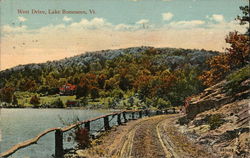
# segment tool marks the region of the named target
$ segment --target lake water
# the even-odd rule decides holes
[[[65,126],[60,119],[69,122],[77,117],[81,120],[85,120],[113,112],[112,111],[98,110],[92,110],[70,109],[0,109],[0,152],[6,151],[8,149],[12,146],[18,143],[34,137],[43,131],[49,128],[56,127],[61,127]],[[16,158],[50,158],[53,153],[54,155],[55,145],[55,139],[54,132],[51,132],[40,139],[37,144],[34,144],[28,147],[21,149],[9,157]],[[103,120],[101,119],[92,123],[91,124],[91,132],[98,130],[103,127]],[[75,144],[67,142],[65,137],[64,144],[64,148],[71,147]],[[111,124],[117,124],[114,118]]]

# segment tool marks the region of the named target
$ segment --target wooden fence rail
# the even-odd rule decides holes
[[[13,146],[8,150],[4,152],[0,153],[0,157],[7,157],[11,155],[20,149],[21,149],[36,143],[40,138],[49,133],[55,131],[55,157],[58,158],[63,158],[64,153],[63,144],[63,133],[75,128],[79,126],[84,124],[84,126],[89,132],[91,127],[90,123],[97,120],[102,119],[103,119],[104,123],[104,129],[105,131],[110,129],[111,127],[109,123],[110,122],[109,117],[110,116],[114,117],[117,116],[117,124],[120,125],[122,124],[121,117],[123,117],[123,122],[125,123],[128,121],[127,114],[131,114],[132,120],[135,119],[135,114],[138,113],[138,118],[142,118],[143,114],[146,116],[151,116],[152,111],[146,110],[128,110],[124,111],[116,112],[101,116],[92,119],[86,120],[81,121],[71,125],[61,128],[60,127],[47,129],[35,137],[33,138],[17,144]],[[162,114],[162,111],[156,111],[155,113],[156,115],[161,114]],[[165,114],[169,114],[169,110],[165,110]],[[171,113],[176,113],[175,108],[174,110],[173,108]]]

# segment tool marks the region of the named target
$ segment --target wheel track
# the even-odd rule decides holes
[[[108,158],[190,158],[211,157],[211,155],[206,154],[203,150],[191,142],[189,142],[185,135],[183,135],[174,127],[176,118],[178,118],[178,115],[157,115],[159,116],[147,117],[133,121],[129,122],[126,126],[121,126],[103,138],[103,143],[92,148],[85,152],[84,156],[90,158],[101,158],[99,157]]]
[[[143,158],[147,157],[158,158],[162,158],[164,157],[171,158],[172,156],[171,152],[168,149],[163,142],[160,135],[158,127],[159,127],[160,123],[166,119],[168,117],[164,116],[156,116],[143,121],[136,125],[134,129],[133,129],[128,133],[126,138],[127,138],[124,143],[121,151],[118,157],[123,158]]]

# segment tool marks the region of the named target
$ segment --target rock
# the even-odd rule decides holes
[[[238,144],[237,146],[236,153],[238,156],[247,157],[249,156],[249,152],[250,142],[249,133],[242,133],[239,137]]]
[[[250,117],[249,113],[250,97],[250,91],[249,87],[250,79],[246,79],[239,83],[238,91],[233,94],[227,91],[225,87],[229,82],[225,80],[213,86],[206,89],[201,93],[193,97],[190,102],[186,109],[187,113],[185,118],[189,121],[186,128],[180,128],[184,133],[186,132],[189,137],[198,143],[204,145],[209,145],[213,150],[216,153],[221,157],[229,157],[242,158],[249,157],[250,153],[249,149],[250,143],[249,134],[250,136],[250,129],[249,125]],[[194,133],[198,137],[194,140],[193,138]],[[216,128],[212,129],[210,125],[214,125]],[[219,118],[210,116],[220,116]],[[209,122],[209,118],[211,119]]]

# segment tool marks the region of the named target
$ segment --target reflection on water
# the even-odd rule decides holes
[[[85,120],[109,113],[112,111],[96,110],[92,110],[70,109],[0,109],[0,153],[8,149],[12,146],[18,143],[34,137],[43,131],[49,128],[56,127],[60,127],[64,126],[60,120],[61,117],[65,122],[70,122],[77,117],[81,120]],[[46,135],[39,140],[37,144],[27,147],[18,151],[10,157],[17,158],[49,158],[54,152],[54,132],[53,132]],[[103,121],[99,120],[92,123],[91,126],[91,130],[93,131],[97,130],[102,127]],[[65,141],[64,146],[66,148],[73,145]]]

